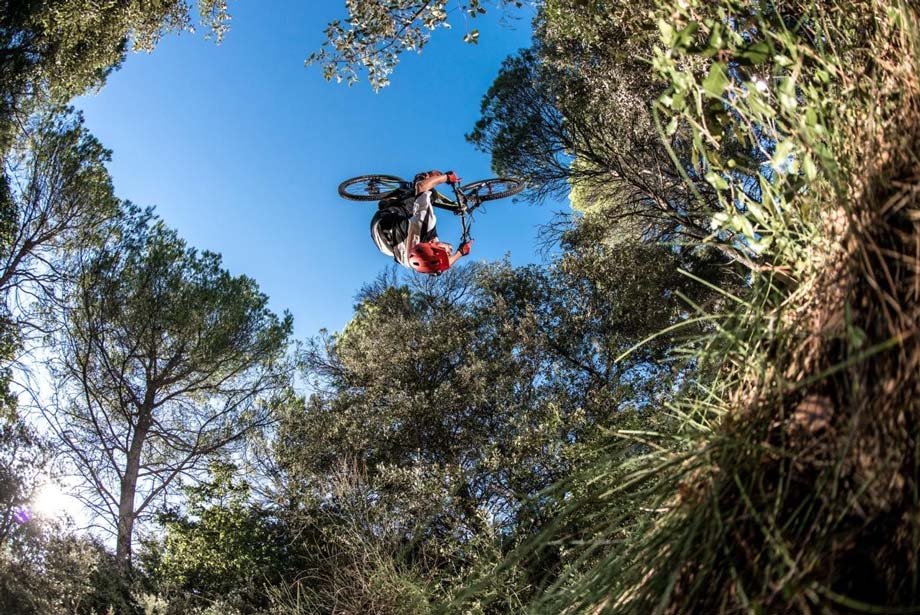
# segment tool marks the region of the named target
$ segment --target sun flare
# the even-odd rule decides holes
[[[68,515],[73,517],[78,513],[80,506],[78,501],[72,496],[63,491],[62,487],[56,481],[48,480],[40,486],[32,500],[31,510],[36,515],[48,518],[59,518]]]

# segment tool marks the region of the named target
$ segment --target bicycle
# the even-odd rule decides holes
[[[432,190],[431,206],[449,211],[461,217],[461,222],[463,233],[460,244],[470,241],[469,230],[472,220],[472,212],[479,208],[484,202],[501,199],[518,194],[526,187],[522,180],[507,178],[492,178],[474,182],[460,186],[458,182],[449,182],[455,196],[453,200],[436,190]],[[371,174],[356,177],[346,180],[339,185],[337,193],[345,199],[357,201],[381,201],[387,199],[403,199],[415,195],[414,183],[393,175]]]

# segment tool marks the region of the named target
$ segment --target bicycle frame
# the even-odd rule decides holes
[[[449,182],[455,196],[456,200],[452,200],[437,190],[433,190],[432,206],[447,210],[461,217],[462,234],[460,242],[462,244],[470,240],[470,225],[473,211],[479,207],[482,203],[478,200],[469,198],[459,190],[459,182],[455,183]],[[412,190],[412,184],[407,182],[407,188]],[[469,201],[476,201],[471,206]]]

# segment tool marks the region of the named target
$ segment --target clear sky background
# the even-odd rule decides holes
[[[343,201],[335,191],[340,180],[365,173],[388,173],[410,178],[415,172],[432,168],[456,171],[466,182],[492,176],[489,156],[475,150],[464,138],[478,118],[481,98],[493,81],[502,60],[530,42],[532,13],[525,10],[502,15],[497,9],[469,23],[481,31],[479,45],[462,43],[464,23],[454,18],[454,30],[438,30],[421,55],[405,55],[387,87],[377,95],[365,81],[351,87],[324,81],[319,67],[304,68],[303,60],[322,42],[327,21],[344,15],[344,0],[243,0],[231,3],[232,28],[220,46],[197,35],[168,36],[151,54],[132,54],[98,94],[78,99],[74,104],[84,111],[88,128],[114,153],[110,168],[118,197],[151,206],[194,247],[220,252],[230,272],[252,276],[271,299],[272,309],[292,311],[298,338],[314,335],[319,329],[340,330],[351,317],[356,291],[393,263],[374,248],[368,229],[375,205]],[[473,259],[501,259],[508,253],[514,265],[540,261],[535,242],[538,227],[565,204],[534,206],[508,199],[486,206],[473,227]],[[458,220],[442,212],[438,225],[442,239],[455,243],[460,234]]]

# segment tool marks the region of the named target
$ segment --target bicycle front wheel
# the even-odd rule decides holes
[[[381,200],[397,192],[408,183],[397,176],[376,174],[355,177],[342,182],[338,188],[339,195],[346,199],[358,201],[374,201]]]
[[[493,178],[474,182],[463,186],[459,189],[467,199],[481,202],[500,199],[515,195],[522,191],[525,186],[523,180],[508,178]]]

